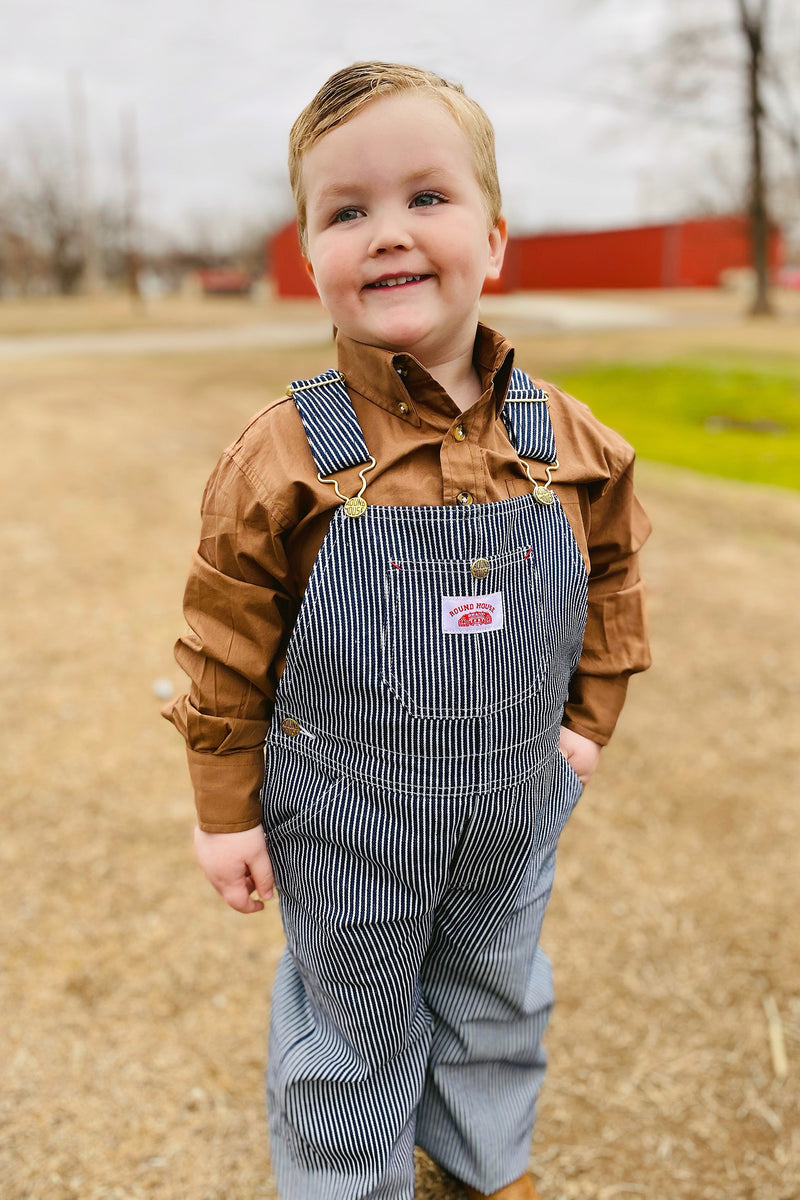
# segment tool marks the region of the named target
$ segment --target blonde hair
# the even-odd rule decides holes
[[[415,67],[381,62],[362,62],[343,69],[331,76],[297,118],[291,129],[289,143],[289,175],[297,212],[298,233],[303,254],[307,254],[307,213],[302,171],[302,156],[328,132],[351,119],[366,105],[379,98],[412,90],[427,91],[443,103],[468,138],[472,151],[477,179],[484,194],[490,228],[497,226],[501,212],[501,196],[497,172],[493,126],[483,109],[465,93],[462,87],[435,74]]]

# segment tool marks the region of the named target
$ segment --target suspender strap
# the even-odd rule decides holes
[[[547,393],[535,386],[527,375],[515,368],[512,373],[503,409],[501,414],[512,443],[520,457],[552,464],[556,462],[557,457],[555,441],[547,405]]]
[[[293,400],[303,423],[313,457],[320,475],[326,477],[348,468],[368,463],[372,460],[344,383],[344,377],[339,371],[331,369],[312,379],[295,381],[287,389],[287,393]]]

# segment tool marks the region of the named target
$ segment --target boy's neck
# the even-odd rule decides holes
[[[460,411],[464,412],[478,402],[482,394],[481,382],[470,355],[468,360],[461,358],[448,362],[427,366],[428,373],[447,393]]]

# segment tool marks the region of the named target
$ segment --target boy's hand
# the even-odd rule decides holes
[[[588,783],[598,764],[602,747],[596,743],[572,730],[562,726],[560,730],[559,749],[584,785]]]
[[[207,833],[196,827],[194,834],[195,854],[202,870],[208,880],[232,908],[243,913],[251,913],[264,909],[263,901],[272,898],[274,885],[272,868],[267,852],[263,830],[259,827],[240,832],[216,834]],[[262,899],[256,900],[251,896],[255,890]]]

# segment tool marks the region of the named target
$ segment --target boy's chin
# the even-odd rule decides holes
[[[436,337],[436,330],[432,329],[429,322],[412,317],[408,319],[397,319],[364,326],[358,333],[352,335],[354,340],[386,350],[415,354],[416,350],[426,345],[431,339]]]

